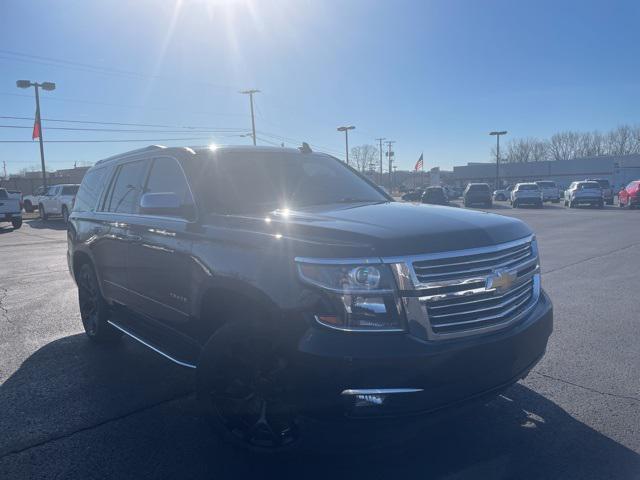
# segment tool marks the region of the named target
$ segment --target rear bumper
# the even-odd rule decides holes
[[[0,221],[6,222],[10,222],[14,219],[21,219],[23,215],[19,212],[15,213],[0,213]]]
[[[520,204],[537,204],[543,201],[542,198],[538,197],[517,197],[514,199],[514,203],[516,201]]]
[[[299,342],[300,374],[305,390],[304,404],[312,410],[359,417],[397,416],[428,413],[463,405],[476,399],[500,391],[527,375],[544,354],[553,326],[552,304],[544,292],[530,314],[515,325],[493,334],[448,341],[426,342],[407,335],[346,334],[312,327]]]
[[[604,197],[574,197],[573,202],[575,204],[596,204],[604,201]]]

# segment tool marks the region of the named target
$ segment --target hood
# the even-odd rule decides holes
[[[305,256],[334,257],[396,256],[413,254],[428,253],[488,246],[519,239],[531,234],[531,229],[520,220],[499,215],[453,207],[392,202],[377,204],[320,206],[293,211],[277,211],[268,215],[235,217],[227,218],[241,228],[251,231],[285,237],[299,244],[295,255]]]

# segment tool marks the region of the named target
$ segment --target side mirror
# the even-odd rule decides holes
[[[179,197],[174,192],[168,192],[166,193],[146,193],[141,196],[139,208],[141,214],[176,216],[181,216],[183,212],[182,211]]]

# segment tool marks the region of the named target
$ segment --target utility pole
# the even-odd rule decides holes
[[[253,95],[256,93],[260,93],[260,90],[256,89],[252,89],[248,90],[240,91],[241,94],[249,95],[250,101],[250,107],[252,127],[252,131],[253,145],[256,146],[256,134],[255,123],[254,110]]]
[[[392,173],[393,153],[391,149],[392,144],[396,142],[395,141],[389,140],[385,142],[387,145],[388,149],[387,154],[388,160],[389,182],[389,188],[391,194],[391,192],[393,187],[392,178]]]
[[[346,164],[349,165],[349,156],[348,135],[348,131],[351,130],[355,129],[355,126],[342,126],[337,128],[337,131],[344,132],[345,134],[345,144],[346,160]]]
[[[7,161],[3,161],[3,172],[4,170],[3,179],[5,179],[6,181],[7,177],[6,162]]]
[[[496,158],[496,173],[495,190],[499,189],[499,172],[500,150],[500,142],[499,140],[501,135],[505,135],[509,132],[505,131],[493,131],[489,133],[491,134],[489,135],[496,136],[497,143]]]
[[[39,87],[46,91],[52,91],[56,89],[56,84],[52,82],[46,82],[40,83],[27,80],[16,80],[16,87],[26,89],[32,86],[35,88],[36,110],[36,114],[35,121],[38,127],[40,155],[41,159],[42,179],[43,187],[47,185],[43,140],[43,128],[42,130],[39,98]]]
[[[383,179],[383,160],[382,143],[385,138],[378,138],[376,139],[379,143],[379,155],[380,159],[379,164],[379,184],[382,185]]]

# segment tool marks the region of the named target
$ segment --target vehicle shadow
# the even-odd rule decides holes
[[[64,222],[62,218],[49,219],[44,221],[39,218],[35,219],[25,221],[31,228],[38,229],[61,230],[67,230],[67,226]]]
[[[359,448],[345,448],[335,455],[301,454],[291,457],[248,456],[221,443],[198,415],[193,393],[193,372],[174,366],[130,340],[124,338],[120,345],[108,347],[91,345],[84,335],[73,335],[49,343],[32,354],[0,387],[0,477],[16,479],[25,478],[303,478],[307,479],[346,478],[413,478],[572,479],[632,478],[640,472],[640,455],[577,420],[547,398],[520,384],[509,389],[504,395],[484,406],[440,424],[422,424],[416,420],[394,422],[388,427],[369,431],[370,438],[355,438],[356,443],[378,438],[393,439],[391,447],[362,452]],[[327,435],[321,439],[330,445],[336,438]]]
[[[0,234],[4,234],[12,232],[15,230],[10,224],[7,224],[7,226],[3,225],[0,225]]]

